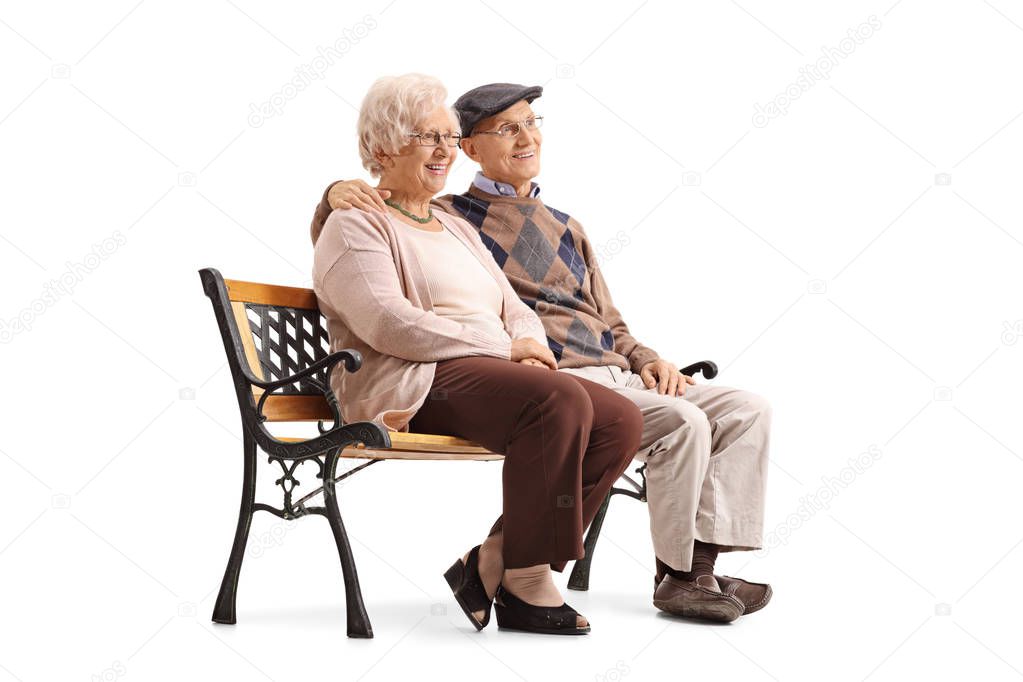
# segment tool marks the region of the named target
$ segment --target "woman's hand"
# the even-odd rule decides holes
[[[557,363],[552,353],[548,347],[540,344],[534,339],[527,337],[512,340],[510,359],[514,362],[522,362],[528,359],[537,361],[541,366],[545,366],[557,370]]]
[[[327,196],[328,203],[332,209],[346,209],[356,208],[366,211],[373,211],[388,212],[384,200],[390,197],[390,190],[377,190],[361,180],[351,180],[349,181],[340,181],[331,186]]]

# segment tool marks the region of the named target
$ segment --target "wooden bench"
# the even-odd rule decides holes
[[[236,597],[241,566],[253,514],[262,509],[286,520],[308,515],[323,515],[329,522],[339,552],[345,589],[348,637],[372,638],[371,625],[363,602],[355,562],[337,502],[336,483],[382,460],[440,460],[479,461],[502,460],[503,456],[464,439],[443,435],[392,432],[373,422],[343,423],[337,399],[329,385],[329,373],[340,364],[350,373],[358,370],[363,360],[357,351],[346,350],[330,353],[327,329],[313,290],[225,279],[215,268],[199,270],[205,295],[210,298],[227,356],[243,423],[243,478],[240,511],[232,549],[212,615],[214,623],[236,623]],[[646,501],[645,465],[636,470],[642,482],[623,476],[630,488],[612,488],[590,526],[584,543],[586,557],[575,562],[568,587],[586,591],[593,552],[611,497],[616,493]],[[276,481],[283,491],[282,507],[255,502],[257,446],[267,454],[269,463],[279,465],[282,475]],[[316,422],[319,435],[308,439],[272,436],[263,422]],[[313,462],[322,486],[295,500],[296,470],[306,462]],[[711,379],[718,373],[713,362],[700,362],[682,369],[685,374],[701,373]],[[365,463],[337,476],[339,458],[367,459]],[[322,493],[323,505],[309,504]]]

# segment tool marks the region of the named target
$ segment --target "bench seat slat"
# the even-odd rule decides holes
[[[362,446],[346,448],[340,455],[345,458],[418,460],[481,461],[493,461],[503,459],[503,455],[492,452],[471,441],[451,436],[402,432],[390,432],[392,447],[387,449],[366,448]],[[278,437],[279,441],[300,442],[307,439],[288,437]]]

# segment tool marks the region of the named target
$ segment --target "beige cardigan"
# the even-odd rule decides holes
[[[374,420],[391,430],[404,431],[431,389],[436,361],[469,356],[487,356],[510,359],[511,344],[434,313],[426,279],[407,231],[415,229],[381,213],[352,209],[332,211],[314,248],[313,283],[319,306],[328,323],[331,351],[352,348],[363,354],[362,369],[351,374],[338,367],[331,373],[331,385],[341,404],[345,422]],[[499,283],[503,294],[502,322],[512,340],[529,336],[546,348],[544,327],[534,312],[520,300],[470,222],[437,211],[434,218],[464,243]]]

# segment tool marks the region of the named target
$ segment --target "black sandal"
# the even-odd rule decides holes
[[[547,607],[531,605],[517,597],[502,586],[497,589],[495,608],[499,628],[544,634],[577,635],[590,633],[590,624],[581,627],[577,625],[577,618],[581,615],[565,603],[557,607]]]
[[[471,550],[465,563],[459,559],[443,574],[453,593],[456,600],[477,631],[481,630],[489,623],[491,614],[492,600],[488,597],[479,573],[478,557],[481,546],[478,545]],[[486,612],[482,622],[476,619],[473,612],[482,610]]]

